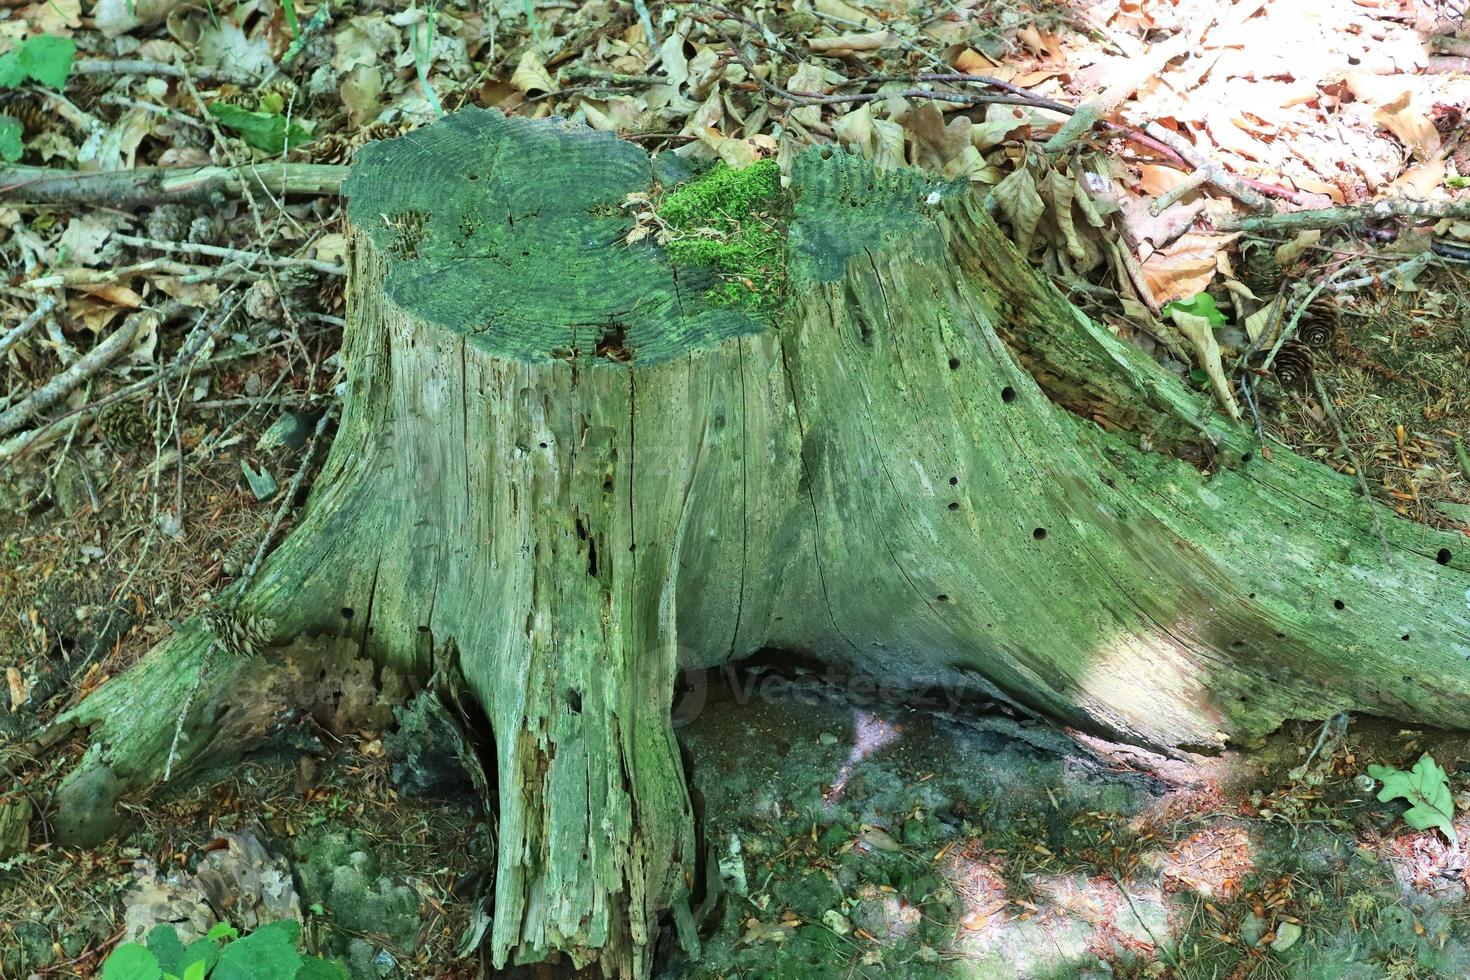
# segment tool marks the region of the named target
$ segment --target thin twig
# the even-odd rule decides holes
[[[245,73],[217,67],[190,66],[186,69],[180,66],[153,61],[130,59],[81,59],[74,62],[70,74],[87,76],[134,74],[173,78],[182,78],[186,70],[192,76],[208,83],[229,83],[243,86],[259,84],[263,79]]]
[[[174,253],[203,255],[259,265],[280,268],[299,267],[308,268],[328,275],[345,276],[346,270],[344,266],[303,258],[274,256],[258,252],[251,252],[199,243],[184,243],[170,242],[119,233],[114,233],[112,237],[119,242],[137,247]]]
[[[48,296],[43,299],[29,315],[13,328],[0,338],[0,354],[2,354],[21,339],[55,308],[58,302],[55,296]]]
[[[1361,205],[1347,206],[1227,219],[1217,226],[1221,230],[1254,233],[1276,231],[1296,231],[1399,218],[1416,219],[1470,218],[1470,199],[1444,199],[1425,201],[1392,198]]]

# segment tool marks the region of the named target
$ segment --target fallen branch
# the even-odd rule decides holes
[[[155,309],[140,310],[126,317],[118,328],[86,354],[50,379],[46,384],[0,414],[0,435],[6,435],[18,429],[33,417],[61,400],[84,381],[101,371],[127,350],[148,318],[162,323],[183,311],[187,307],[175,301],[170,301]]]
[[[149,238],[116,233],[112,236],[122,243],[137,247],[175,253],[204,255],[257,265],[282,268],[295,267],[307,268],[327,275],[345,276],[346,270],[344,266],[305,258],[277,256],[197,243],[181,243],[161,241]]]
[[[71,74],[88,76],[133,74],[175,78],[189,76],[206,83],[230,83],[242,86],[258,85],[263,79],[249,74],[216,67],[196,66],[185,67],[155,61],[120,59],[81,59],[73,63]]]
[[[1250,233],[1274,231],[1296,231],[1330,227],[1338,225],[1398,218],[1421,219],[1470,218],[1470,199],[1447,199],[1423,201],[1396,198],[1376,201],[1363,205],[1347,206],[1229,219],[1216,226],[1221,231],[1244,231]]]
[[[242,192],[252,184],[274,194],[311,196],[336,194],[351,169],[346,166],[294,163],[268,163],[233,167],[211,166],[188,168],[137,168],[120,171],[88,173],[24,166],[0,166],[0,201],[10,203],[57,204],[95,204],[121,209],[134,209],[169,202],[211,202]]]

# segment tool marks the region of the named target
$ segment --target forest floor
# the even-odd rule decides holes
[[[456,951],[473,918],[465,856],[486,845],[466,801],[405,779],[403,732],[290,733],[237,771],[191,777],[105,848],[63,851],[47,841],[48,772],[22,753],[27,740],[217,595],[287,531],[323,454],[309,434],[337,396],[346,232],[333,177],[321,192],[278,196],[259,183],[206,200],[76,179],[149,166],[347,164],[362,143],[407,132],[465,104],[577,119],[663,151],[734,166],[824,143],[993,189],[1008,232],[1080,307],[1207,391],[1212,373],[1257,379],[1243,414],[1265,437],[1359,476],[1375,497],[1411,519],[1470,534],[1469,220],[1402,219],[1240,233],[1243,190],[1266,195],[1281,211],[1406,199],[1464,203],[1469,172],[1470,38],[1455,2],[1106,0],[1078,5],[880,0],[466,3],[404,9],[370,0],[337,3],[11,0],[1,16],[0,157],[55,173],[0,168],[0,665],[0,762],[0,976],[90,976],[131,925],[225,912],[199,897],[202,868],[257,899],[228,913],[239,921],[268,914],[264,881],[287,881],[310,946],[348,959],[356,976],[472,976],[476,963]],[[1464,853],[1435,830],[1412,830],[1361,784],[1370,762],[1406,767],[1430,750],[1465,808],[1470,741],[1358,719],[1324,732],[1306,723],[1221,758],[1164,764],[946,702],[907,706],[854,695],[853,680],[777,674],[772,697],[757,669],[706,686],[708,705],[681,728],[713,853],[702,961],[668,963],[666,976],[900,976],[1455,977],[1470,974]],[[1264,343],[1296,312],[1311,384],[1259,366]],[[1207,293],[1224,316],[1213,350],[1187,341],[1177,306]],[[1045,147],[1100,92],[1118,126]],[[1190,188],[1175,143],[1239,177]],[[34,38],[67,38],[76,49],[58,73],[57,48]],[[1155,216],[1148,205],[1174,190],[1187,192]],[[25,195],[60,174],[43,201]]]

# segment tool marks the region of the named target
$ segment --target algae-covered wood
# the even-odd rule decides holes
[[[782,274],[758,283],[688,257],[649,211],[686,174],[626,143],[558,120],[533,123],[472,109],[364,152],[347,187],[354,238],[342,427],[301,522],[238,602],[280,645],[296,635],[348,635],[378,662],[419,680],[451,664],[489,721],[499,842],[488,942],[496,964],[563,953],[622,977],[646,975],[660,916],[686,904],[694,867],[692,820],[668,713],[675,673],[777,646],[890,677],[981,691],[1094,731],[1149,745],[1212,747],[1348,708],[1425,723],[1460,724],[1470,696],[1470,551],[1456,538],[1377,513],[1350,481],[1277,447],[1268,454],[1144,356],[1077,313],[1001,236],[974,192],[905,171],[882,174],[840,151],[812,151],[796,160],[785,195],[744,205],[786,253]],[[184,682],[140,697],[142,678],[190,676],[209,638],[193,625],[63,719],[91,729],[93,752],[79,762],[61,796],[95,802],[146,789],[163,765]],[[217,664],[201,704],[217,713],[250,662]],[[219,756],[221,741],[196,734],[184,742],[184,766]],[[747,303],[734,285],[769,290]],[[202,706],[187,727],[209,728]]]

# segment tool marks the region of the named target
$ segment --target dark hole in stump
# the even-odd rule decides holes
[[[1045,539],[1048,533],[1046,529],[1042,527],[1038,527],[1033,530],[1033,538],[1039,541]]]
[[[953,501],[948,504],[948,509],[951,511],[955,511],[959,509],[959,503]]]
[[[350,607],[342,607],[340,611],[342,618],[350,620],[354,614],[354,610]]]
[[[1340,611],[1345,609],[1345,602],[1340,599],[1335,599],[1333,603],[1334,608]]]
[[[1010,386],[1004,386],[1001,391],[1001,397],[1004,403],[1009,403],[1015,400],[1016,394],[1015,390]]]
[[[952,357],[948,359],[948,367],[952,370],[957,370],[960,366],[960,359]]]
[[[1452,552],[1447,548],[1440,548],[1436,555],[1436,561],[1442,565],[1448,565],[1452,559]]]

